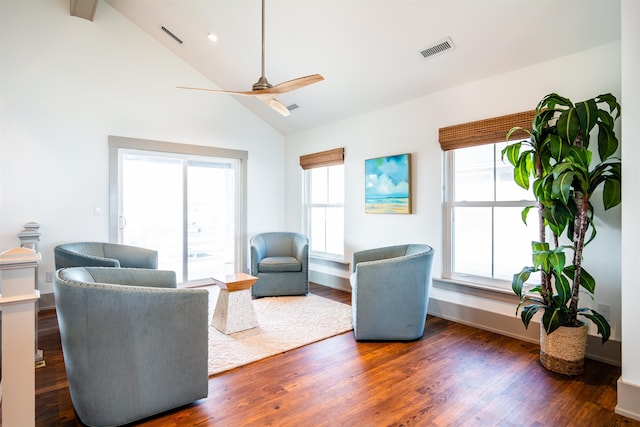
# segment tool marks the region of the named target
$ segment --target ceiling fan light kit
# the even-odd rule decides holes
[[[269,83],[265,76],[264,46],[265,46],[264,38],[265,6],[265,0],[262,0],[262,45],[261,68],[261,75],[257,82],[253,84],[251,91],[239,91],[221,90],[201,88],[178,86],[179,89],[185,89],[207,91],[242,96],[253,96],[266,104],[278,112],[285,117],[290,115],[290,109],[275,98],[275,95],[289,92],[318,82],[324,79],[319,73],[298,78],[281,83],[274,86]]]

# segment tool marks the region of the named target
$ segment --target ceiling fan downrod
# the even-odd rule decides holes
[[[262,35],[261,33],[262,40],[261,51],[262,49],[261,64],[261,75],[258,81],[253,85],[252,90],[262,90],[271,88],[272,86],[267,80],[265,76],[265,0],[262,0]]]

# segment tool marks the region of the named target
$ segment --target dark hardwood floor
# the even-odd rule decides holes
[[[276,356],[209,378],[209,398],[139,423],[144,426],[484,426],[640,426],[638,422],[616,415],[616,381],[620,375],[620,368],[587,359],[584,375],[568,378],[546,371],[538,362],[538,346],[489,332],[429,316],[424,337],[414,342],[355,342],[352,333],[347,333]],[[75,416],[68,390],[55,311],[40,312],[39,347],[44,350],[46,367],[36,370],[36,426],[81,426]],[[350,294],[312,284],[313,293],[346,303],[350,303]]]

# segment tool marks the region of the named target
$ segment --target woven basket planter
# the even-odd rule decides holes
[[[543,366],[551,371],[566,375],[578,375],[582,373],[584,369],[584,359],[586,348],[588,329],[588,325],[584,324],[579,327],[569,327],[561,326],[552,333],[548,335],[543,327],[540,328],[540,361]]]

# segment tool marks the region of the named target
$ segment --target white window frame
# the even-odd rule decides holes
[[[321,167],[303,170],[303,193],[304,209],[303,228],[310,240],[310,248],[313,246],[311,241],[313,237],[311,231],[311,210],[314,208],[342,208],[343,224],[343,228],[342,232],[344,237],[344,196],[342,203],[311,203],[311,174],[313,169],[328,168],[333,166],[321,166]],[[340,261],[344,261],[344,239],[343,237],[342,246],[342,254],[327,252],[316,251],[310,250],[310,255],[314,257]],[[341,164],[343,175],[343,182],[344,180],[344,164]],[[325,248],[327,234],[325,229]],[[326,187],[330,188],[328,183]]]
[[[444,152],[444,172],[443,217],[444,239],[443,278],[454,281],[458,283],[486,288],[505,290],[511,290],[511,281],[490,277],[459,273],[454,271],[454,265],[455,219],[453,214],[455,207],[518,207],[523,209],[536,203],[535,200],[503,201],[455,201],[455,150],[449,150]],[[495,156],[493,172],[495,178],[496,164],[501,159]],[[492,250],[492,261],[491,270],[493,276],[494,266],[494,255]],[[492,249],[495,231],[491,230],[492,239]],[[498,142],[489,145],[494,145]]]

